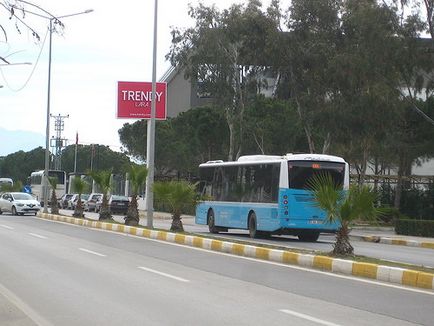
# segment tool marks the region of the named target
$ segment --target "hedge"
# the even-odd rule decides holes
[[[395,222],[395,230],[397,234],[406,235],[418,236],[429,237],[434,237],[434,220],[424,220],[402,219],[396,219]]]

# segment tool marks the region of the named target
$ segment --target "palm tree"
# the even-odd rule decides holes
[[[353,255],[354,249],[350,243],[349,237],[350,229],[350,223],[358,219],[370,221],[376,221],[379,215],[383,214],[383,210],[376,208],[374,204],[376,200],[376,193],[369,187],[365,185],[361,186],[357,185],[352,185],[348,191],[344,191],[340,185],[334,182],[330,174],[326,173],[315,176],[309,184],[313,191],[315,206],[325,211],[327,215],[327,223],[339,222],[340,226],[336,234],[336,239],[332,253],[339,256],[346,255]]]
[[[59,209],[57,200],[56,191],[58,180],[57,178],[53,177],[49,177],[48,180],[50,185],[52,189],[50,203],[51,210],[51,214],[59,214]]]
[[[129,203],[127,214],[125,218],[125,225],[139,225],[139,218],[138,205],[137,198],[140,187],[141,187],[145,184],[148,173],[146,166],[132,165],[129,172],[129,178],[132,189],[132,193],[131,200]]]
[[[185,181],[171,181],[167,182],[156,182],[153,187],[153,189],[156,200],[170,208],[172,216],[172,224],[170,230],[173,231],[184,231],[181,219],[181,215],[192,209],[197,205],[198,199],[196,188],[196,184],[192,184]]]
[[[78,195],[77,203],[74,210],[73,216],[83,218],[84,216],[84,209],[82,205],[81,196],[83,192],[87,189],[88,185],[88,183],[79,176],[75,176],[73,180],[73,188],[74,190]]]
[[[101,171],[92,171],[89,173],[90,175],[101,190],[103,197],[100,211],[99,212],[99,220],[104,220],[112,218],[108,201],[108,194],[112,187],[111,177],[112,171],[110,170],[103,170]]]

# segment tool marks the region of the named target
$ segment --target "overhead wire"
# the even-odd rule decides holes
[[[47,36],[49,32],[48,28],[47,31],[44,37],[43,42],[34,65],[33,68],[24,84],[20,87],[15,89],[11,86],[6,77],[0,65],[0,73],[4,81],[7,88],[14,92],[18,92],[22,90],[26,87],[33,75],[37,67],[40,60],[41,55],[44,48]]]

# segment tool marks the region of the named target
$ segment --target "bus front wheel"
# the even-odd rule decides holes
[[[219,233],[218,232],[218,228],[215,225],[215,220],[214,213],[211,209],[208,214],[208,224],[209,232],[215,234]]]
[[[256,238],[258,237],[259,233],[257,230],[256,218],[256,214],[254,213],[252,213],[249,217],[248,223],[249,233],[250,238]]]

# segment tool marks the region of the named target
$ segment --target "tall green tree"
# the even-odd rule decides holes
[[[137,197],[139,193],[140,188],[145,184],[148,173],[146,166],[140,165],[132,165],[129,171],[129,178],[130,184],[132,191],[131,199],[128,206],[127,214],[125,218],[125,225],[138,225],[140,220],[139,216],[138,207]]]
[[[298,117],[296,108],[290,102],[273,98],[266,98],[263,96],[258,96],[246,109],[246,136],[244,148],[245,154],[283,154],[293,152],[304,152],[308,151],[308,146]]]
[[[130,161],[127,155],[123,153],[114,151],[107,146],[95,144],[91,145],[78,145],[77,152],[77,170],[82,172],[90,170],[103,170],[112,169],[113,173],[120,174],[126,173],[128,170],[130,165]],[[74,172],[75,150],[75,145],[69,145],[62,152],[62,169],[69,173]]]
[[[10,154],[4,157],[0,162],[0,172],[2,177],[9,177],[16,181],[20,180],[23,184],[27,184],[27,178],[30,176],[31,172],[40,170],[44,169],[45,151],[42,147],[39,147],[27,152],[20,151]]]
[[[300,123],[305,133],[310,153],[321,152],[326,153],[329,149],[334,128],[330,128],[330,123],[327,124],[324,115],[333,105],[332,101],[335,93],[333,73],[333,61],[339,48],[340,36],[341,35],[339,18],[342,0],[311,1],[293,0],[289,9],[286,24],[289,31],[286,35],[286,40],[281,44],[276,44],[274,50],[281,55],[276,58],[275,66],[279,68],[278,73],[284,86],[288,87],[291,100],[295,103]]]
[[[208,94],[214,101],[215,105],[223,110],[229,130],[229,137],[228,160],[233,160],[239,157],[243,151],[244,135],[244,118],[245,110],[250,94],[256,94],[261,81],[259,73],[264,70],[267,63],[263,60],[270,49],[269,43],[272,38],[268,36],[277,31],[275,16],[261,11],[262,3],[257,0],[249,0],[246,5],[232,5],[228,10],[220,11],[214,6],[207,7],[202,4],[189,8],[189,16],[195,20],[195,27],[182,30],[176,28],[172,30],[172,46],[167,57],[173,65],[183,69],[186,76],[200,87],[200,92]]]
[[[189,110],[174,118],[170,118],[166,121],[159,121],[156,125],[156,155],[155,160],[156,168],[156,175],[159,177],[179,174],[182,177],[187,177],[191,174],[196,174],[197,167],[200,163],[225,156],[228,140],[228,133],[226,124],[220,110],[204,107]],[[137,121],[132,124],[125,124],[119,131],[120,138],[121,142],[129,154],[145,160],[145,147],[142,145],[146,143],[146,123],[143,121]]]

